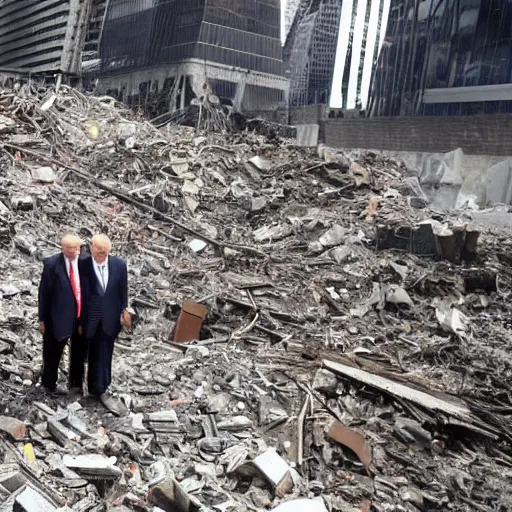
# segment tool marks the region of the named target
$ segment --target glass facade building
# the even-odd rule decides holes
[[[275,75],[283,76],[282,50],[280,40],[280,0],[110,0],[101,39],[100,54],[102,73],[123,72],[152,66],[178,63],[190,59],[204,60]]]
[[[385,41],[373,79],[370,112],[372,116],[443,115],[471,115],[512,112],[512,0],[393,0],[391,8]]]

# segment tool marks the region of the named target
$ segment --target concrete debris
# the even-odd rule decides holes
[[[324,503],[321,499],[299,499],[284,503],[273,509],[277,512],[328,512],[326,507]]]
[[[469,318],[448,302],[442,302],[436,309],[436,317],[440,325],[443,329],[453,333],[462,338],[466,338],[469,324]]]
[[[2,115],[0,115],[0,133],[10,131],[10,130],[15,128],[16,126],[16,122],[12,119],[9,117]]]
[[[129,412],[128,408],[125,405],[119,398],[110,395],[105,393],[100,396],[100,402],[104,405],[106,409],[116,416],[121,417],[126,416]]]
[[[363,185],[370,186],[370,173],[366,169],[356,162],[353,162],[351,166],[351,171],[354,176],[355,182],[357,187],[361,187]]]
[[[0,432],[3,432],[9,435],[13,439],[17,441],[24,440],[27,436],[27,425],[23,422],[15,418],[8,417],[4,416],[0,416]]]
[[[189,243],[188,245],[193,252],[195,253],[199,253],[203,251],[207,246],[208,245],[205,241],[197,239],[195,239],[190,242]]]
[[[26,512],[56,512],[58,508],[46,498],[30,486],[27,486],[16,498],[16,505]]]
[[[341,245],[344,241],[346,237],[346,232],[344,228],[337,224],[336,224],[323,235],[319,240],[319,241],[323,247],[331,247]]]
[[[13,196],[11,199],[11,205],[13,209],[18,210],[23,210],[28,211],[34,209],[34,199],[30,196]]]
[[[338,380],[335,374],[327,370],[323,369],[319,369],[316,373],[313,382],[313,389],[329,395],[335,394],[338,387]]]
[[[251,211],[254,212],[260,212],[265,209],[267,205],[267,201],[265,198],[261,197],[255,197],[257,198],[252,198],[251,207]]]
[[[32,176],[34,180],[39,182],[46,183],[52,183],[56,180],[55,176],[54,171],[51,167],[40,167],[32,170]]]
[[[408,294],[402,287],[396,285],[392,285],[386,288],[385,297],[386,302],[394,304],[404,304],[412,307],[414,304],[411,298]]]
[[[148,495],[148,499],[150,503],[158,507],[165,512],[199,512],[199,508],[192,504],[189,496],[176,480],[171,477],[165,478],[165,480],[151,488]]]
[[[278,225],[276,226],[264,226],[254,231],[253,235],[256,242],[274,241],[275,242],[279,241],[285,238],[291,234],[292,230],[290,226],[282,226]]]
[[[178,177],[183,178],[190,178],[190,176],[188,176],[189,167],[189,163],[187,159],[174,159],[171,163],[171,167],[174,172]],[[191,174],[193,180],[193,173],[192,175]]]
[[[255,466],[273,486],[275,488],[279,487],[283,480],[290,475],[290,467],[277,453],[274,449],[269,449],[264,453],[257,457],[253,462]]]
[[[395,420],[394,429],[395,434],[405,443],[409,445],[418,446],[425,448],[431,447],[432,438],[431,434],[420,425],[417,421],[402,417],[400,417]]]
[[[244,430],[250,428],[252,425],[252,420],[244,416],[235,416],[223,421],[218,423],[217,426],[219,430],[236,431]]]
[[[63,463],[66,467],[75,471],[79,474],[85,477],[91,477],[109,479],[111,478],[116,479],[122,475],[122,471],[118,468],[115,465],[117,461],[116,457],[110,457],[108,458],[102,455],[94,454],[87,455],[80,455],[74,458],[66,454],[63,458]]]
[[[267,160],[259,156],[255,156],[249,160],[250,163],[260,171],[271,171],[272,169],[272,163]]]
[[[376,510],[512,510],[510,424],[512,251],[509,207],[480,211],[435,211],[432,189],[426,201],[416,176],[396,159],[371,152],[303,149],[281,138],[285,130],[258,131],[248,123],[245,131],[211,131],[164,124],[161,129],[106,98],[94,98],[63,85],[58,89],[28,89],[22,94],[0,90],[0,260],[0,412],[12,422],[0,431],[0,512],[22,510],[16,500],[28,487],[57,507],[83,512],[105,510],[195,510],[203,512],[257,510],[350,512]],[[99,400],[82,393],[46,395],[40,384],[42,358],[41,337],[37,329],[38,284],[44,258],[58,252],[61,233],[78,232],[87,251],[93,234],[106,231],[113,242],[113,251],[128,261],[132,331],[121,333],[115,345],[111,393]],[[40,168],[52,168],[54,181],[35,179]],[[67,374],[62,370],[59,384],[65,387]]]

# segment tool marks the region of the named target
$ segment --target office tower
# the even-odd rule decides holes
[[[446,0],[442,2],[424,1],[416,9],[413,2],[402,0],[393,0],[385,42],[379,60],[373,84],[370,113],[375,116],[454,115],[464,115],[512,112],[512,54],[509,49],[512,38],[512,0]]]
[[[290,101],[292,106],[300,106],[315,103],[330,104],[333,108],[354,109],[365,109],[372,72],[382,42],[390,0],[302,0],[288,38],[285,50],[285,59],[290,80]]]

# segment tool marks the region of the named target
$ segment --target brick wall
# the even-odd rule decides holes
[[[325,130],[325,142],[328,146],[350,149],[354,148],[420,152],[447,152],[460,147],[467,154],[482,155],[508,156],[512,155],[512,114],[498,114],[492,115],[457,117],[416,117],[353,119],[327,119]]]

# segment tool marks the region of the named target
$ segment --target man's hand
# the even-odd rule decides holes
[[[121,316],[121,325],[127,330],[129,330],[131,327],[131,314],[126,310],[124,310]]]
[[[45,326],[44,322],[40,322],[39,325],[39,332],[44,335],[45,333]]]

